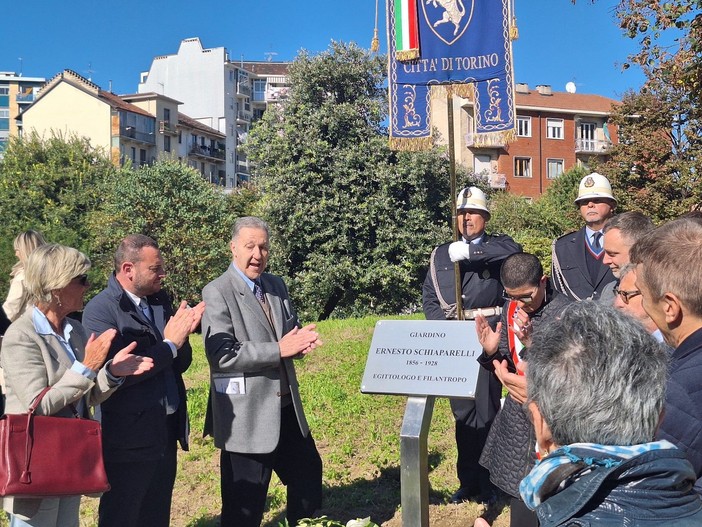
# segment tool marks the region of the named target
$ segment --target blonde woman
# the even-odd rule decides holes
[[[14,240],[13,246],[18,260],[11,270],[11,281],[8,293],[7,298],[2,307],[9,320],[13,322],[30,306],[29,297],[24,282],[24,267],[29,256],[37,247],[45,244],[46,242],[40,232],[33,230],[28,230],[19,234]]]
[[[107,355],[117,330],[110,329],[98,336],[88,334],[80,323],[67,317],[69,313],[82,310],[85,293],[89,286],[87,272],[90,267],[90,260],[76,249],[55,244],[44,244],[31,253],[26,266],[26,283],[33,306],[12,323],[6,332],[0,357],[6,380],[6,412],[11,413],[25,413],[44,388],[51,387],[37,408],[36,414],[72,417],[72,404],[81,415],[87,415],[89,407],[103,402],[121,385],[126,376],[143,374],[153,368],[153,359],[132,354],[137,343],[132,342],[107,361]],[[4,498],[1,505],[10,515],[10,527],[79,527],[80,496],[66,496],[58,498]]]

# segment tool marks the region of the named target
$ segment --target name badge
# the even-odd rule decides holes
[[[246,394],[245,378],[243,374],[215,374],[213,377],[213,381],[216,392],[231,395],[242,395]]]

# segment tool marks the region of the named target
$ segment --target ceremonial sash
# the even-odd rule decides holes
[[[508,335],[508,343],[510,354],[518,375],[524,375],[524,372],[520,371],[517,366],[520,361],[519,353],[524,347],[524,346],[515,333],[518,328],[515,318],[517,310],[517,302],[510,301],[508,308],[507,318],[508,328],[507,327]]]
[[[419,56],[419,36],[418,29],[417,0],[394,0],[395,8],[394,12],[395,20],[395,56],[397,60],[403,61],[417,59]]]

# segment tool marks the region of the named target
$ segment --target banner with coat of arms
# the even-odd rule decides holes
[[[391,147],[403,149],[431,148],[430,98],[432,89],[442,86],[456,94],[474,100],[474,131],[477,142],[491,134],[497,134],[501,143],[514,137],[515,122],[514,89],[510,32],[510,0],[388,0],[390,135]]]

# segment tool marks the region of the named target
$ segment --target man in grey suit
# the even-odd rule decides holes
[[[220,449],[222,510],[221,527],[258,527],[262,519],[269,482],[273,470],[287,487],[287,520],[292,527],[302,518],[310,517],[322,504],[322,462],[307,424],[299,394],[293,358],[302,357],[322,344],[313,324],[301,328],[283,280],[265,272],[269,252],[269,228],[262,219],[244,216],[234,224],[230,246],[234,260],[224,274],[207,285],[202,292],[206,307],[202,326],[205,349],[211,372],[211,384],[205,433],[214,437],[216,447]]]

